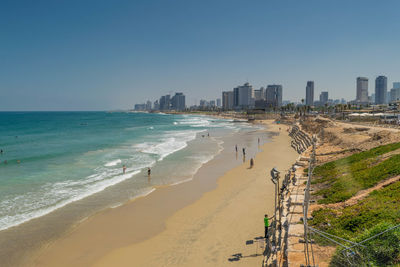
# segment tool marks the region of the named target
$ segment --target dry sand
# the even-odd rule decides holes
[[[254,168],[250,169],[248,160],[243,164],[228,171],[219,178],[217,188],[204,194],[194,202],[190,200],[190,195],[196,195],[196,187],[203,186],[200,179],[176,186],[168,187],[158,190],[149,196],[93,216],[76,227],[62,239],[56,241],[43,251],[28,265],[41,266],[227,266],[233,265],[258,266],[262,263],[262,249],[255,244],[246,245],[246,241],[263,235],[263,217],[265,213],[273,214],[273,186],[269,176],[269,170],[276,166],[283,174],[299,156],[290,146],[290,141],[284,125],[275,125],[269,120],[269,131],[274,131],[281,134],[274,136],[272,142],[264,144],[261,152],[256,155]],[[204,171],[204,179],[208,172],[217,171],[219,166],[209,166],[208,171]],[[166,220],[162,219],[164,214],[169,214]],[[242,256],[232,256],[239,253]],[[279,132],[278,127],[283,128]]]

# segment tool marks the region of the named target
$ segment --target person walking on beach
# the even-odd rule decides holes
[[[237,145],[236,144],[235,146],[236,154],[238,151]]]
[[[242,148],[242,151],[244,158],[246,154],[245,149],[246,148]]]
[[[151,175],[151,170],[149,166],[147,172],[148,173],[148,177],[152,176]]]
[[[124,164],[123,166],[123,171],[124,175],[126,171],[126,166]]]
[[[258,145],[260,145],[260,138],[258,138]]]
[[[253,168],[254,164],[254,161],[252,157],[250,160],[250,168]]]

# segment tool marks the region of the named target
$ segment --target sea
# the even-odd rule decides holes
[[[222,151],[225,137],[240,132],[253,131],[258,127],[247,123],[198,115],[182,115],[155,113],[114,112],[0,112],[0,190],[0,232],[51,213],[62,208],[75,203],[75,208],[83,210],[89,214],[108,207],[115,207],[129,200],[149,194],[159,186],[177,184],[191,180],[198,169]],[[147,175],[147,169],[151,167],[151,177]],[[126,168],[125,174],[123,170],[124,164]]]

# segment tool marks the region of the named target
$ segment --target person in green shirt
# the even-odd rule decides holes
[[[266,240],[268,237],[268,231],[269,223],[269,219],[272,219],[273,217],[273,216],[269,218],[268,219],[268,215],[266,213],[264,217],[265,234],[265,236]]]

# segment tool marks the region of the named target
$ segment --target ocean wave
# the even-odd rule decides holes
[[[135,175],[139,173],[144,166],[132,171],[121,175],[121,171],[113,170],[109,172],[104,172],[100,174],[90,176],[80,181],[67,181],[55,183],[53,184],[49,183],[43,186],[39,192],[31,192],[0,202],[0,211],[7,213],[0,218],[0,230],[4,230],[42,216],[65,206],[71,203],[82,199],[102,191],[111,186],[131,178]],[[11,207],[18,205],[18,213],[12,210]]]
[[[241,123],[232,123],[226,120],[217,120],[203,116],[191,116],[187,115],[179,116],[174,115],[172,122],[168,121],[169,130],[157,126],[157,131],[145,131],[154,128],[152,125],[123,128],[134,136],[134,131],[142,131],[147,133],[140,141],[132,139],[140,144],[125,143],[120,147],[115,147],[111,149],[91,150],[79,156],[79,165],[87,163],[95,168],[92,175],[71,178],[65,177],[63,181],[55,182],[48,182],[35,189],[31,189],[19,195],[9,195],[6,199],[0,200],[0,231],[42,216],[67,205],[102,191],[111,186],[132,178],[145,168],[153,166],[157,161],[161,161],[170,155],[187,147],[190,141],[194,140],[199,133],[205,131],[209,128],[225,128],[237,131],[242,127]],[[222,143],[218,142],[219,151],[204,155],[198,155],[190,160],[194,165],[189,167],[189,171],[184,177],[180,177],[183,181],[174,182],[176,184],[191,180],[193,176],[201,166],[211,160],[221,151]],[[128,167],[123,175],[120,164],[124,163]],[[50,158],[56,158],[59,156],[52,154]],[[152,192],[151,190],[145,192],[143,196]],[[161,128],[166,131],[160,132]],[[69,173],[62,173],[63,176]]]
[[[197,133],[202,131],[168,131],[164,136],[160,142],[147,142],[135,145],[134,147],[140,152],[145,153],[158,155],[158,160],[162,160],[169,155],[182,149],[186,147],[188,142],[195,139]]]
[[[122,161],[119,159],[115,160],[109,162],[104,165],[104,166],[108,167],[115,166],[118,164],[120,164]]]

